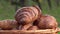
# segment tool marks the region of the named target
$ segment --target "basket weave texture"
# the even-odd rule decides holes
[[[0,34],[58,34],[57,30],[49,29],[45,30],[30,30],[26,31],[20,30],[0,30]]]

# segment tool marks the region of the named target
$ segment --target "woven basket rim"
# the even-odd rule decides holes
[[[57,32],[57,30],[51,29],[47,29],[45,30],[0,30],[0,32],[10,32],[21,33],[53,33]]]

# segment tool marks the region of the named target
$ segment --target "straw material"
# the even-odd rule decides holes
[[[0,34],[58,34],[59,30],[47,29],[45,30],[29,30],[25,31],[21,30],[0,30]],[[58,32],[57,33],[57,31],[58,31]]]

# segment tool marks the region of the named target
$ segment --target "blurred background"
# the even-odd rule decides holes
[[[9,19],[14,19],[14,17],[16,10],[24,6],[27,6],[38,5],[42,11],[43,14],[48,14],[54,16],[59,24],[60,26],[60,0],[0,0],[0,20]]]

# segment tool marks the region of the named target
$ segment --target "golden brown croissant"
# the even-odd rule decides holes
[[[27,24],[31,23],[37,19],[39,15],[40,12],[41,14],[41,12],[38,6],[31,6],[29,7],[23,7],[17,10],[16,13],[15,18],[18,23],[23,24]]]
[[[53,16],[49,15],[46,15],[42,16],[38,22],[38,27],[41,29],[56,29],[58,25],[56,20]]]
[[[32,26],[27,29],[29,30],[36,30],[40,29],[36,26]]]
[[[0,28],[5,29],[3,30],[7,30],[17,27],[17,25],[18,25],[16,20],[12,20],[6,19],[8,20],[4,20],[0,21]]]
[[[20,30],[26,30],[33,25],[31,24],[27,24],[23,26],[22,26]]]

